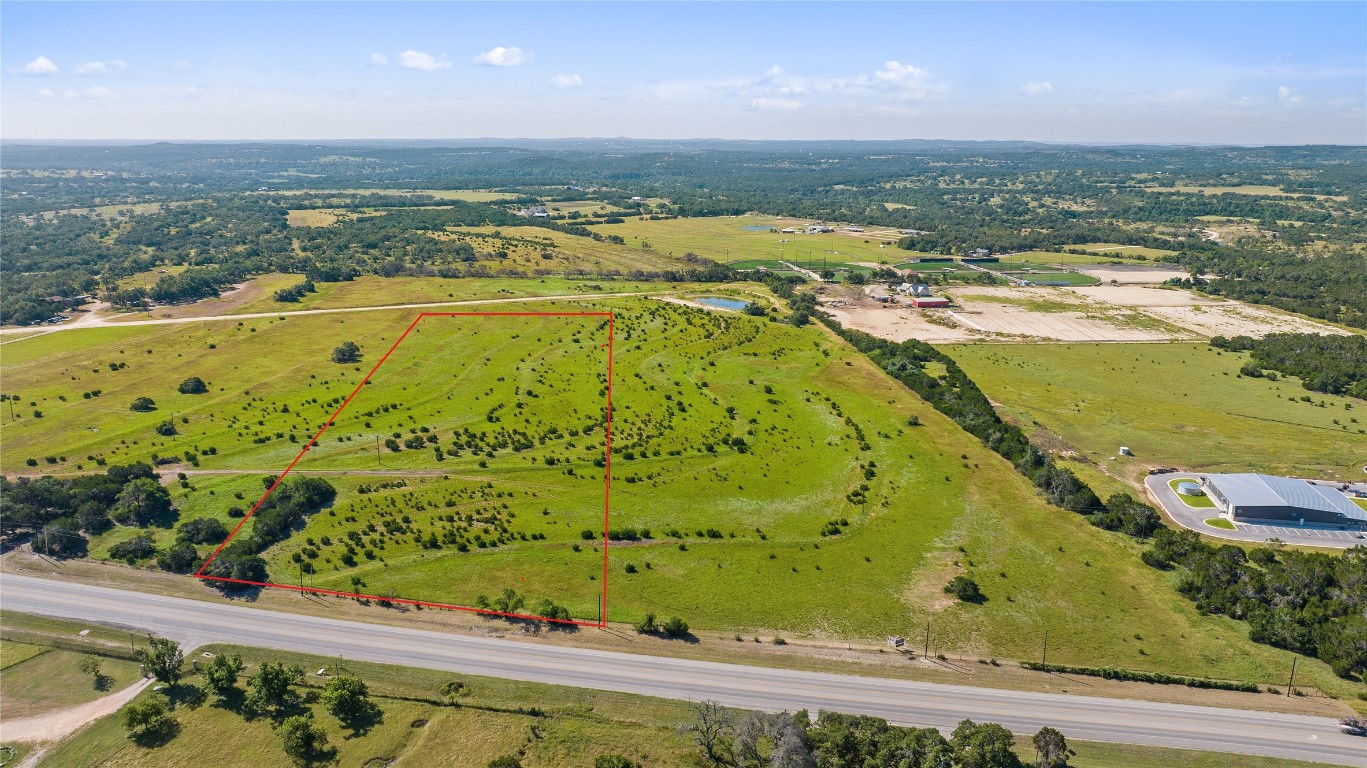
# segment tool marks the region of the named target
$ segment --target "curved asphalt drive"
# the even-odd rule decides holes
[[[1223,515],[1218,508],[1200,508],[1188,506],[1170,486],[1168,482],[1180,478],[1197,478],[1201,473],[1178,472],[1151,475],[1145,478],[1145,484],[1152,498],[1158,501],[1171,518],[1183,527],[1211,537],[1249,542],[1261,543],[1275,537],[1293,545],[1343,549],[1367,545],[1367,539],[1358,538],[1358,531],[1341,529],[1337,526],[1315,526],[1298,527],[1289,523],[1276,521],[1254,523],[1238,522],[1236,530],[1218,529],[1205,524],[1204,520]]]
[[[1000,723],[1016,733],[1033,733],[1045,725],[1056,727],[1070,738],[1273,756],[1352,766],[1367,766],[1367,740],[1338,733],[1335,721],[1327,718],[1057,694],[1036,693],[757,667],[538,644],[324,618],[7,574],[0,581],[0,606],[8,610],[135,627],[155,632],[193,647],[208,643],[229,643],[470,674],[690,700],[714,699],[730,706],[771,711],[824,709],[878,716],[896,724],[951,728],[964,718]]]

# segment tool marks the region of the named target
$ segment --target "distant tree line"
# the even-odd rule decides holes
[[[691,705],[691,719],[679,728],[692,739],[703,762],[716,768],[872,768],[1024,768],[1027,764],[1042,768],[1065,768],[1074,754],[1062,733],[1051,727],[1042,728],[1032,739],[1035,755],[1030,763],[1023,762],[1014,751],[1015,736],[999,724],[962,720],[947,738],[934,728],[895,727],[882,718],[822,711],[814,721],[805,710],[794,713],[771,714],[732,711],[711,700]]]
[[[1246,336],[1227,338],[1219,335],[1211,339],[1211,345],[1220,349],[1250,353],[1250,361],[1240,373],[1259,378],[1267,370],[1300,378],[1305,389],[1331,394],[1346,395],[1367,400],[1367,337],[1355,335],[1329,335],[1294,333],[1274,333],[1259,339]],[[1367,271],[1362,277],[1367,282]]]

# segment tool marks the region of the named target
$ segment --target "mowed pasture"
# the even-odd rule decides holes
[[[1283,655],[1248,644],[1240,625],[1198,613],[1173,593],[1167,575],[1141,565],[1135,544],[1040,502],[1028,480],[821,327],[796,328],[734,313],[715,313],[644,298],[547,301],[545,308],[615,311],[612,520],[608,620],[635,623],[648,612],[681,616],[700,629],[837,638],[910,634],[930,619],[939,649],[971,656],[1031,657],[1047,628],[1052,657],[1067,663],[1118,666],[1272,682],[1286,675]],[[576,618],[595,620],[600,587],[603,468],[598,466],[601,352],[592,320],[566,333],[523,324],[492,345],[494,330],[425,326],[394,368],[383,367],[299,467],[325,477],[339,489],[336,502],[265,553],[271,579],[460,604],[513,587],[532,603],[550,598]],[[211,515],[230,528],[264,490],[263,480],[284,468],[412,320],[414,312],[383,311],[72,331],[6,345],[6,388],[22,397],[14,420],[5,419],[5,473],[94,471],[96,465],[178,456],[164,471],[180,513],[173,526]],[[960,572],[976,579],[989,599],[982,605],[960,604],[942,592],[945,582]],[[356,366],[329,362],[332,346],[356,340],[365,356]],[[107,558],[109,546],[138,532],[118,527],[91,542],[91,557]],[[1302,663],[1306,684],[1338,690],[1327,668]],[[178,395],[175,386],[188,375],[205,378],[208,394]],[[158,411],[142,414],[127,409],[139,395],[154,398]],[[178,528],[153,529],[158,546],[170,544]],[[169,419],[177,434],[159,435],[156,426]]]
[[[1148,467],[1171,466],[1195,472],[1231,472],[1260,471],[1306,477],[1355,479],[1360,476],[1361,450],[1366,441],[1367,402],[1305,391],[1295,379],[1269,380],[1238,375],[1248,356],[1215,350],[1204,344],[1172,344],[1059,344],[1044,346],[963,345],[944,348],[1004,412],[1028,428],[1034,424],[1114,474],[1137,483]],[[1122,444],[1134,452],[1132,459],[1117,455]]]
[[[629,218],[622,224],[595,225],[592,229],[604,235],[617,235],[624,238],[626,246],[635,250],[680,257],[689,252],[722,263],[742,262],[752,260],[785,260],[804,265],[821,263],[824,255],[828,263],[848,263],[863,262],[890,266],[907,258],[909,252],[896,248],[895,244],[868,233],[784,234],[770,229],[796,228],[805,229],[809,221],[755,214],[745,216],[665,219],[657,220]]]

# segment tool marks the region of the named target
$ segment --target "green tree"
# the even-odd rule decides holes
[[[520,759],[512,755],[503,755],[492,760],[487,764],[489,768],[523,768]]]
[[[331,360],[335,363],[342,364],[348,364],[358,362],[361,358],[361,352],[359,346],[351,341],[347,341],[333,349]]]
[[[368,696],[368,687],[360,678],[349,675],[340,675],[329,680],[322,694],[322,700],[328,712],[344,724],[351,725],[361,721],[373,715],[375,706]]]
[[[141,744],[146,744],[160,742],[173,735],[178,725],[170,711],[169,702],[165,696],[155,693],[140,700],[135,701],[125,706],[122,712],[122,720],[129,739]]]
[[[79,669],[82,673],[91,675],[93,679],[92,684],[96,690],[103,690],[108,687],[109,682],[109,678],[102,673],[102,659],[94,654],[84,654],[79,663]]]
[[[624,756],[614,754],[610,755],[601,755],[595,758],[594,768],[641,768],[640,764]]]
[[[125,484],[115,500],[112,509],[112,515],[115,520],[126,525],[145,526],[170,513],[172,507],[169,492],[155,480],[143,477],[135,479]]]
[[[306,766],[320,760],[328,749],[326,734],[315,724],[311,711],[285,718],[275,729],[281,740],[285,753],[296,765]]]
[[[101,670],[101,658],[93,654],[84,654],[78,665],[79,670],[83,673],[98,677]]]
[[[247,704],[253,710],[259,712],[280,712],[293,705],[297,700],[297,694],[290,688],[303,680],[303,669],[296,665],[287,665],[283,663],[263,662],[255,675],[249,678]]]
[[[944,592],[953,595],[962,601],[972,603],[982,603],[986,599],[976,582],[967,576],[959,575],[954,577],[944,588]]]
[[[221,653],[214,656],[203,670],[205,692],[213,694],[221,702],[226,701],[235,689],[238,678],[244,668],[240,655],[236,654],[230,656]]]
[[[178,388],[179,393],[184,394],[201,394],[208,391],[207,386],[203,380],[198,377],[190,377],[183,381]]]
[[[181,668],[183,661],[183,652],[176,642],[165,638],[148,635],[150,648],[138,649],[135,653],[135,658],[158,680],[170,685],[176,684],[181,679]]]
[[[1010,732],[1000,725],[993,723],[976,724],[971,720],[964,720],[956,728],[950,738],[956,759],[956,765],[960,768],[1020,768],[1021,762],[1012,750],[1014,738]]]
[[[682,732],[692,735],[705,760],[717,768],[726,763],[730,754],[730,733],[732,725],[731,714],[719,703],[710,699],[692,704],[693,720],[681,726]]]
[[[136,412],[149,412],[155,410],[155,402],[150,398],[144,396],[135,399],[130,406],[130,409]]]
[[[1075,754],[1067,745],[1064,735],[1059,731],[1051,727],[1043,727],[1033,738],[1033,742],[1036,752],[1035,768],[1067,768],[1068,759]]]

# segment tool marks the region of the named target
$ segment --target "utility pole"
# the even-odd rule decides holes
[[[929,656],[929,652],[930,634],[931,624],[930,620],[927,620],[926,627],[923,657],[928,660]]]
[[[1041,665],[1047,675],[1049,672],[1047,665],[1047,627],[1044,631],[1043,652]]]
[[[378,435],[376,435],[375,440],[377,455],[377,465],[382,465],[381,453],[380,446],[380,439]]]
[[[1298,657],[1293,656],[1293,663],[1287,690],[1287,697],[1292,696],[1297,660],[1298,662]]]

